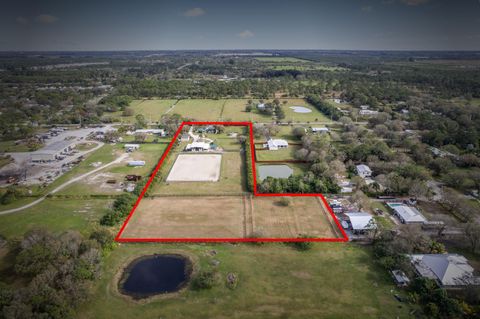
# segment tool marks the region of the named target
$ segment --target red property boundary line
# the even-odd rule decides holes
[[[345,242],[349,240],[347,235],[341,226],[338,220],[322,194],[318,193],[301,194],[295,193],[283,193],[279,194],[265,193],[258,193],[257,188],[255,151],[255,147],[253,135],[253,127],[252,122],[182,122],[160,159],[138,198],[116,236],[114,241],[121,242],[211,242]],[[319,197],[329,212],[342,236],[341,238],[249,238],[120,238],[139,204],[173,146],[176,142],[185,125],[213,125],[236,126],[247,126],[249,129],[250,148],[252,159],[252,164],[254,196],[265,197],[279,197],[283,196],[292,197]]]

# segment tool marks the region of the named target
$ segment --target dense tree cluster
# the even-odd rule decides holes
[[[88,292],[88,285],[100,276],[100,264],[102,256],[102,251],[111,249],[113,242],[112,236],[107,231],[99,231],[92,233],[89,239],[85,239],[77,232],[69,231],[60,235],[54,235],[44,230],[38,229],[27,232],[20,242],[12,242],[10,250],[14,257],[14,270],[17,276],[25,282],[24,286],[14,288],[0,282],[0,318],[73,318],[75,314],[75,308],[86,299]]]

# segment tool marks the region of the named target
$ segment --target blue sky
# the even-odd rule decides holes
[[[0,0],[0,50],[133,50],[226,49],[328,49],[395,50],[480,50],[480,0],[333,0],[329,1],[315,0],[211,0],[201,1],[181,0],[161,1],[146,0],[116,1],[86,0],[82,1],[62,0]]]

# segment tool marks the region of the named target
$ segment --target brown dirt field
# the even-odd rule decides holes
[[[244,205],[240,196],[230,196],[228,197],[170,197],[144,198],[141,202],[124,231],[121,238],[240,238],[244,237],[244,228],[243,224],[244,220]]]
[[[323,238],[334,238],[340,236],[331,216],[317,197],[290,197],[291,203],[287,208],[278,204],[280,197],[219,196],[217,197],[181,196],[179,197],[166,197],[144,198],[123,232],[122,238],[243,238],[253,236],[276,238],[294,238],[301,234]]]
[[[291,201],[290,205],[285,207],[277,204],[281,197],[257,197],[253,199],[254,210],[253,214],[254,232],[264,237],[283,238],[294,238],[300,235],[306,235],[321,238],[332,238],[339,237],[337,229],[331,216],[321,203],[320,197],[288,197]]]

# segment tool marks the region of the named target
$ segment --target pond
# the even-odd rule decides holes
[[[259,181],[263,180],[269,176],[271,177],[278,178],[287,178],[293,174],[293,169],[291,168],[287,165],[262,165],[258,167],[259,175]]]
[[[155,255],[145,256],[138,258],[129,264],[126,268],[119,283],[119,289],[123,294],[128,295],[135,299],[144,299],[159,294],[176,292],[185,286],[190,278],[192,267],[190,260],[181,255],[175,254],[157,254]]]
[[[291,106],[290,109],[294,109],[292,110],[296,113],[311,113],[312,111],[311,109],[303,106]]]

